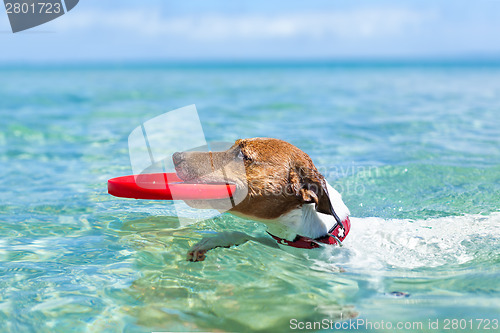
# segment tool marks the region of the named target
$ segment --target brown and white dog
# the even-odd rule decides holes
[[[267,225],[269,235],[281,244],[302,248],[315,248],[325,244],[340,244],[350,230],[349,211],[338,192],[330,186],[317,169],[308,155],[296,147],[284,141],[271,138],[238,139],[228,150],[220,152],[179,152],[172,155],[177,174],[181,179],[187,182],[207,183],[222,182],[236,184],[236,191],[229,207],[226,200],[186,201],[189,206],[196,208],[210,208],[228,212],[241,217],[259,221]],[[241,244],[249,240],[258,241],[271,246],[278,246],[270,237],[253,237],[240,232],[220,232],[216,236],[206,237],[190,249],[187,259],[193,261],[203,261],[207,251],[214,248]]]

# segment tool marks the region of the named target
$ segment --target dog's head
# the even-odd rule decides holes
[[[236,185],[237,189],[233,199],[234,206],[230,207],[218,200],[194,201],[186,202],[191,206],[197,208],[213,208],[221,210],[229,210],[234,213],[250,217],[262,219],[274,219],[306,203],[314,203],[318,212],[332,215],[325,179],[318,171],[308,155],[296,147],[284,141],[270,138],[238,139],[234,145],[224,152],[179,152],[172,155],[177,174],[181,179],[187,182],[206,183],[231,183]]]

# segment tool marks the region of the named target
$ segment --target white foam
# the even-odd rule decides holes
[[[493,213],[487,216],[475,215],[453,216],[421,220],[368,218],[351,218],[352,226],[349,236],[345,239],[343,251],[335,251],[329,261],[336,261],[354,268],[365,270],[409,269],[425,267],[436,267],[444,265],[463,264],[475,259],[478,254],[496,251],[500,252],[498,244],[500,240],[500,213]]]

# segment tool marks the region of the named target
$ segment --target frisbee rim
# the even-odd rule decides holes
[[[112,178],[108,180],[108,194],[118,197],[151,200],[204,200],[229,199],[236,192],[236,185],[225,183],[185,183],[174,173],[148,173],[150,174],[129,175]]]

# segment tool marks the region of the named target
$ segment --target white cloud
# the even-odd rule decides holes
[[[154,11],[123,10],[106,12],[97,10],[87,11],[82,10],[69,13],[67,17],[54,21],[54,26],[58,31],[97,30],[103,33],[120,31],[128,34],[142,36],[146,38],[170,37],[200,41],[226,41],[244,39],[256,40],[265,39],[288,39],[298,37],[302,37],[319,39],[327,37],[350,38],[366,38],[399,35],[410,29],[417,28],[426,22],[436,18],[436,13],[427,11],[420,11],[398,8],[366,8],[350,10],[325,12],[287,13],[276,15],[262,15],[248,14],[244,15],[210,14],[194,16],[172,17],[165,17]]]

